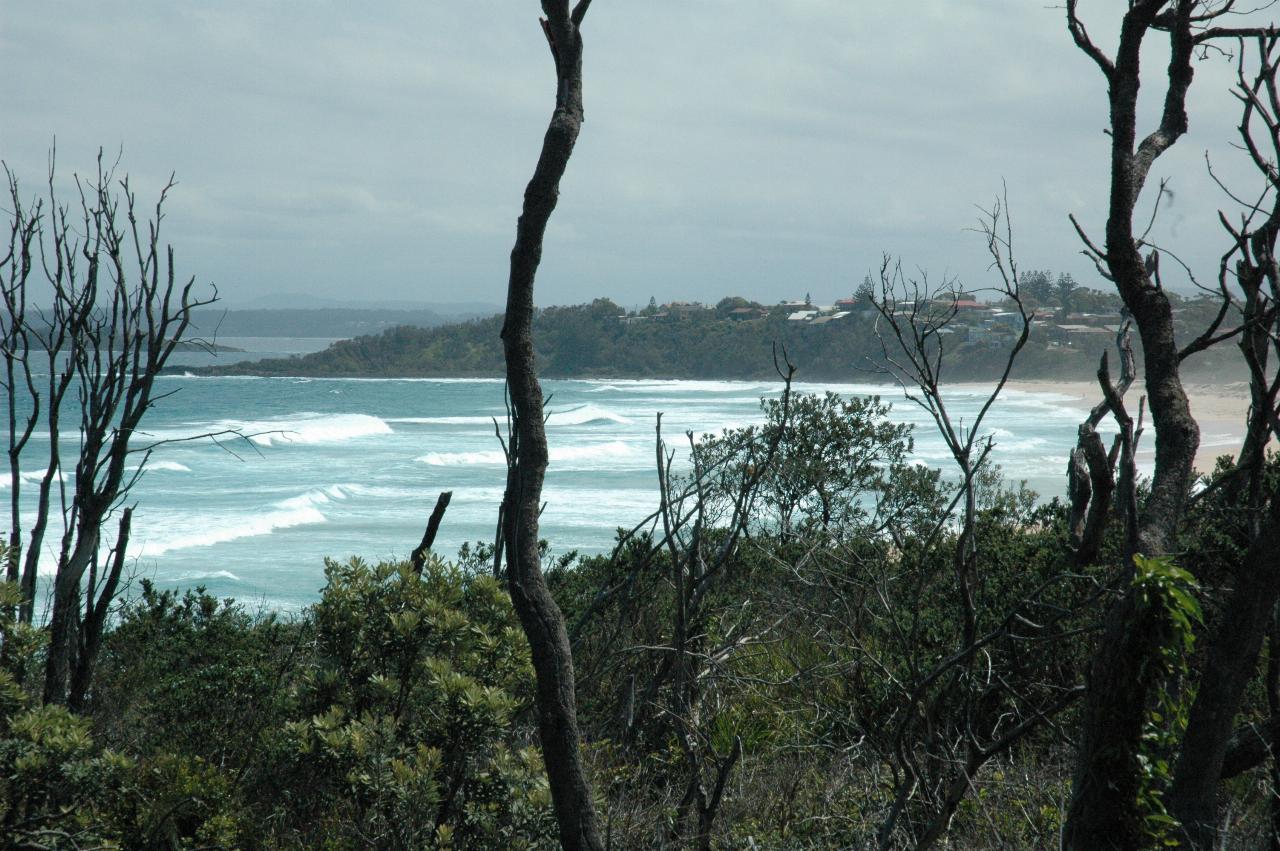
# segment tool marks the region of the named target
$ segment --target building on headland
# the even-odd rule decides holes
[[[687,320],[703,314],[706,311],[711,309],[700,302],[692,301],[674,301],[661,306],[661,311],[671,318],[678,320]]]

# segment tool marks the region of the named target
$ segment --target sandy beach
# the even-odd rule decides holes
[[[1196,461],[1196,468],[1204,473],[1212,469],[1218,456],[1237,452],[1244,433],[1245,418],[1249,405],[1248,386],[1245,381],[1218,384],[1187,382],[1184,387],[1190,398],[1191,409],[1201,429],[1201,439]],[[1102,399],[1097,383],[1053,381],[1010,381],[1008,388],[1029,392],[1060,394],[1066,403],[1080,408],[1082,415]],[[1140,442],[1140,458],[1152,455],[1154,434],[1148,414],[1146,422],[1147,430]],[[1136,413],[1141,386],[1139,382],[1128,392],[1126,399],[1132,413]]]

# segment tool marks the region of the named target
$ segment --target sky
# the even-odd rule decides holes
[[[1070,273],[1087,286],[1104,287],[1067,220],[1073,212],[1100,242],[1107,191],[1106,88],[1099,70],[1071,44],[1061,8],[1032,0],[921,0],[907,5],[839,0],[596,0],[584,24],[586,118],[546,240],[535,300],[542,305],[577,303],[604,296],[626,305],[738,295],[766,302],[809,295],[820,304],[851,293],[887,252],[934,283],[953,277],[972,290],[992,283],[985,243],[971,228],[1006,187],[1019,266]],[[520,203],[554,102],[555,78],[534,0],[387,0],[365,4],[320,0],[0,0],[0,155],[30,193],[39,191],[55,138],[61,192],[73,173],[91,173],[99,146],[121,161],[142,200],[153,199],[171,171],[177,175],[164,226],[183,273],[216,285],[229,307],[279,293],[356,301],[502,302]],[[1232,63],[1212,55],[1199,64],[1190,103],[1191,130],[1152,172],[1172,182],[1152,237],[1187,261],[1202,283],[1212,283],[1225,242],[1216,214],[1232,205],[1206,174],[1205,159],[1242,195],[1261,187],[1232,141],[1238,115]],[[1113,50],[1122,2],[1082,0],[1080,9],[1098,43]],[[1146,53],[1145,129],[1154,128],[1164,55],[1155,41]],[[1185,277],[1167,284],[1190,291]]]

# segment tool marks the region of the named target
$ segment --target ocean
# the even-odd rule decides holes
[[[325,557],[404,558],[417,544],[440,491],[454,492],[434,549],[450,556],[465,542],[492,541],[504,482],[504,460],[493,422],[505,423],[504,386],[500,380],[197,377],[187,374],[159,378],[159,392],[170,393],[149,412],[134,445],[236,430],[250,436],[167,443],[156,449],[129,499],[136,507],[130,549],[132,574],[172,589],[204,585],[210,593],[270,609],[296,610],[318,599]],[[782,382],[573,380],[543,382],[549,404],[548,437],[551,451],[541,530],[554,554],[608,552],[619,528],[636,525],[657,506],[654,440],[656,415],[663,413],[663,433],[670,444],[684,444],[686,430],[697,435],[761,421],[760,398],[779,395]],[[994,457],[1010,480],[1023,479],[1045,498],[1064,493],[1066,459],[1082,415],[1063,395],[1007,390],[990,413],[984,431],[995,439]],[[797,392],[879,395],[893,404],[892,419],[915,424],[915,462],[946,468],[950,459],[927,414],[887,384],[795,384]],[[220,339],[253,351],[245,355],[220,355],[221,361],[319,349],[323,340]],[[970,423],[985,395],[982,388],[959,387],[947,394],[954,418]],[[23,473],[37,471],[47,442],[33,442]],[[182,364],[207,363],[207,355],[183,353]],[[7,500],[9,483],[0,480],[0,492]]]

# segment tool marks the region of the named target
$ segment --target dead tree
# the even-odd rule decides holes
[[[39,559],[49,525],[54,485],[63,483],[60,440],[62,405],[76,377],[74,360],[66,355],[87,324],[91,307],[88,290],[64,299],[56,299],[52,307],[43,310],[28,303],[33,273],[40,280],[63,281],[73,276],[78,257],[72,252],[70,267],[57,243],[69,230],[69,210],[56,204],[51,167],[47,187],[52,210],[46,222],[43,198],[27,203],[20,192],[17,177],[5,167],[12,213],[9,251],[0,269],[4,273],[3,300],[9,318],[3,328],[4,385],[9,416],[7,453],[10,479],[10,530],[6,580],[20,583],[19,622],[29,624],[33,622]],[[37,480],[34,501],[25,497],[21,465],[27,445],[38,427],[48,436],[50,449]],[[22,507],[35,504],[35,515],[25,543],[23,539]],[[51,235],[58,250],[46,251],[44,242]],[[26,409],[26,416],[20,420],[18,411]]]
[[[570,849],[603,849],[591,792],[580,754],[572,654],[562,614],[547,588],[541,572],[538,527],[542,487],[549,454],[543,418],[543,396],[536,372],[532,332],[535,275],[541,258],[545,229],[558,200],[559,184],[579,134],[583,117],[581,24],[591,0],[580,0],[570,9],[569,0],[542,0],[543,26],[556,68],[556,101],[535,171],[527,187],[510,260],[510,276],[502,336],[513,421],[508,449],[510,462],[502,510],[506,573],[511,598],[529,642],[537,683],[536,696],[541,744],[563,847]]]
[[[0,297],[3,301],[5,317],[0,320],[0,355],[4,360],[4,386],[8,420],[7,456],[10,493],[10,526],[5,568],[5,580],[16,584],[20,581],[23,546],[21,509],[22,495],[21,457],[40,420],[40,396],[31,367],[31,331],[27,324],[27,282],[39,258],[39,243],[42,220],[41,202],[37,199],[29,210],[21,194],[16,177],[6,168],[8,199],[12,212],[7,253],[0,262]],[[19,414],[20,399],[31,407],[24,417]],[[29,621],[30,612],[23,612],[25,621]]]
[[[661,845],[711,849],[713,832],[725,803],[729,780],[744,754],[740,738],[718,748],[713,740],[724,685],[734,683],[736,663],[760,645],[778,624],[766,601],[734,592],[735,567],[760,520],[761,491],[791,435],[794,367],[784,359],[778,369],[784,388],[764,427],[748,426],[701,440],[687,431],[689,471],[681,472],[663,434],[661,413],[657,417],[655,451],[659,504],[655,511],[621,538],[610,560],[608,582],[574,624],[575,641],[583,640],[585,624],[594,624],[592,653],[598,667],[583,672],[583,683],[606,677],[627,682],[620,695],[607,694],[604,700],[620,703],[611,726],[629,752],[655,742],[661,750],[673,739],[680,751],[679,769],[659,782],[669,795],[663,807],[676,813],[670,824],[656,828],[652,838]],[[624,788],[615,791],[625,799],[633,796]]]
[[[875,305],[884,364],[907,398],[928,413],[951,456],[960,479],[950,504],[924,536],[916,555],[922,564],[913,570],[905,564],[884,587],[903,585],[905,576],[915,574],[917,600],[927,596],[925,562],[941,543],[950,547],[949,595],[957,607],[955,635],[941,648],[922,651],[923,658],[889,677],[896,704],[893,723],[885,729],[867,731],[867,739],[889,765],[894,796],[878,830],[878,848],[897,847],[905,833],[915,848],[930,848],[942,841],[960,804],[969,793],[982,766],[1046,724],[1081,695],[1079,686],[1046,682],[1027,689],[1014,688],[1003,663],[1021,666],[1026,651],[1069,635],[1072,608],[1044,620],[1036,613],[1049,591],[1071,580],[1064,573],[1032,588],[1007,611],[993,611],[986,602],[978,530],[978,481],[991,466],[994,439],[982,430],[988,414],[999,397],[1030,334],[1033,317],[1021,298],[1006,204],[998,201],[979,223],[1000,282],[995,292],[1016,310],[1022,324],[1008,343],[997,380],[969,424],[956,420],[942,383],[948,355],[943,330],[955,318],[961,293],[952,283],[936,291],[903,275],[900,263],[883,260]],[[901,653],[922,644],[916,605],[885,605],[880,616],[892,621]],[[876,648],[860,647],[874,668],[885,666]],[[931,589],[934,599],[945,594],[942,584]]]
[[[1066,21],[1075,44],[1097,65],[1107,82],[1109,103],[1110,171],[1109,203],[1103,245],[1096,244],[1077,221],[1071,219],[1100,273],[1117,288],[1142,342],[1146,396],[1155,433],[1155,462],[1149,495],[1138,509],[1135,527],[1113,581],[1115,595],[1106,617],[1104,633],[1089,664],[1082,734],[1064,840],[1066,848],[1139,847],[1146,841],[1139,800],[1141,788],[1141,737],[1152,693],[1165,685],[1149,676],[1148,656],[1153,650],[1159,623],[1136,603],[1132,555],[1158,556],[1171,553],[1186,507],[1200,435],[1178,372],[1183,358],[1215,341],[1215,326],[1186,348],[1175,340],[1172,309],[1159,274],[1159,253],[1142,254],[1149,246],[1135,221],[1135,211],[1154,162],[1188,130],[1186,103],[1197,47],[1226,33],[1220,19],[1235,12],[1235,3],[1197,0],[1132,0],[1123,15],[1114,56],[1096,44],[1078,13],[1078,0],[1067,0]],[[1140,61],[1144,39],[1155,32],[1167,38],[1170,52],[1158,125],[1140,139],[1138,131],[1138,94],[1142,77]]]
[[[1123,515],[1129,543],[1136,528],[1136,470],[1134,459],[1137,441],[1141,434],[1141,411],[1137,429],[1123,407],[1123,398],[1137,375],[1129,324],[1125,321],[1117,333],[1116,342],[1121,368],[1119,384],[1112,386],[1107,355],[1103,354],[1098,373],[1104,399],[1092,408],[1089,415],[1079,427],[1077,445],[1069,457],[1068,478],[1070,544],[1077,567],[1092,564],[1097,557],[1112,515],[1113,498],[1118,486],[1121,494],[1119,510]],[[1112,399],[1117,402],[1116,420],[1122,425],[1108,452],[1097,429],[1106,416],[1113,413]]]
[[[658,418],[656,451],[660,493],[659,513],[671,574],[673,620],[668,651],[669,664],[662,664],[645,690],[649,699],[667,682],[669,697],[667,711],[685,762],[687,785],[676,809],[675,830],[693,834],[692,848],[711,851],[711,831],[720,809],[727,780],[742,754],[742,740],[736,736],[728,754],[717,754],[708,742],[702,700],[709,678],[762,636],[745,623],[740,630],[729,629],[714,645],[707,642],[712,612],[706,600],[725,574],[750,523],[761,484],[777,457],[779,446],[788,431],[792,380],[796,368],[789,363],[779,371],[784,383],[777,428],[761,442],[752,435],[738,447],[746,454],[715,470],[705,466],[691,433],[687,435],[694,468],[690,485],[680,493],[671,485],[674,454],[665,447]],[[717,525],[715,503],[721,501],[724,519]]]
[[[1280,88],[1276,80],[1280,62],[1280,38],[1270,33],[1239,44],[1236,96],[1243,102],[1240,138],[1255,168],[1266,178],[1261,200],[1246,207],[1239,227],[1219,216],[1231,238],[1231,248],[1223,257],[1219,287],[1227,291],[1226,266],[1234,259],[1234,279],[1242,295],[1239,348],[1250,371],[1251,404],[1244,443],[1225,489],[1226,503],[1240,514],[1244,558],[1231,574],[1232,587],[1214,626],[1169,793],[1170,810],[1180,821],[1192,847],[1213,848],[1217,838],[1217,791],[1246,687],[1256,675],[1263,639],[1272,632],[1276,602],[1280,594],[1280,570],[1276,570],[1276,553],[1280,551],[1280,494],[1265,482],[1265,454],[1272,437],[1279,432],[1280,373],[1275,367],[1280,339],[1276,307],[1280,293],[1280,272],[1275,253],[1280,226],[1280,174],[1276,165],[1280,150]],[[1268,679],[1268,698],[1278,698],[1274,657]],[[1245,71],[1248,55],[1256,55],[1257,69],[1252,75]],[[1272,846],[1280,840],[1273,830]]]
[[[155,443],[139,446],[135,439],[145,413],[166,394],[155,394],[154,381],[187,332],[191,311],[214,300],[193,297],[194,279],[178,284],[172,249],[161,247],[162,209],[173,180],[162,189],[150,222],[143,222],[127,177],[118,181],[100,153],[96,178],[77,182],[80,197],[76,210],[56,202],[51,164],[47,219],[43,202],[23,206],[14,176],[9,176],[17,250],[10,253],[3,297],[11,315],[4,335],[5,385],[9,397],[12,542],[22,547],[20,458],[40,420],[50,439],[34,501],[35,518],[26,541],[20,581],[23,596],[20,615],[28,623],[33,618],[37,570],[53,520],[62,524],[53,554],[54,571],[43,699],[78,707],[86,695],[109,607],[116,596],[125,562],[131,512],[124,508],[113,545],[105,547],[104,530],[141,476]],[[74,418],[78,431],[73,464],[63,457],[63,417]],[[46,309],[32,307],[34,271],[53,304]],[[35,378],[37,358],[49,369],[43,385]],[[16,552],[6,567],[7,579],[18,573]],[[29,412],[23,423],[14,418],[17,407]]]

